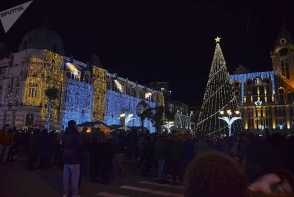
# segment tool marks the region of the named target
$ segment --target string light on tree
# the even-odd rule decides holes
[[[216,44],[214,55],[204,96],[203,102],[196,127],[196,133],[203,135],[214,135],[229,134],[230,131],[234,132],[238,132],[243,131],[243,125],[241,120],[235,120],[231,122],[229,121],[230,124],[227,124],[224,120],[222,114],[218,113],[223,109],[229,108],[232,111],[239,111],[239,110],[235,96],[231,86],[229,73],[228,73],[225,60],[219,43],[221,38],[215,38]]]

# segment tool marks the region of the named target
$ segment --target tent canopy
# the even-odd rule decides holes
[[[133,127],[129,127],[134,131],[141,131],[142,129],[142,127],[140,126],[131,126]],[[150,130],[145,127],[143,127],[143,129],[148,131]]]
[[[29,125],[28,128],[35,129],[46,129],[46,125],[45,125],[41,123],[34,123],[36,124]]]
[[[132,129],[126,126],[118,125],[110,125],[110,128],[113,130],[132,130]]]
[[[104,123],[99,121],[94,121],[96,122],[85,122],[78,125],[76,126],[81,127],[96,127],[97,125],[97,128],[110,128],[109,126]]]

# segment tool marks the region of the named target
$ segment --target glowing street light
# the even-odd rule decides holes
[[[226,110],[228,116],[223,116],[224,115],[224,111],[222,108],[219,112],[222,116],[222,117],[217,117],[220,119],[224,120],[228,125],[229,132],[229,136],[231,136],[231,126],[233,123],[235,121],[239,119],[241,119],[241,117],[237,116],[232,117],[233,112],[232,111],[231,109]],[[236,110],[238,111],[235,111],[235,114],[238,115],[240,114],[240,111]]]

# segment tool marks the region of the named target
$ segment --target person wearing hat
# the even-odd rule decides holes
[[[67,197],[69,194],[69,182],[71,176],[71,182],[72,196],[75,197],[79,197],[78,185],[79,181],[80,169],[80,160],[82,144],[82,139],[80,134],[77,129],[77,125],[75,121],[71,119],[68,123],[68,127],[65,131],[64,135],[62,139],[62,148],[64,152],[63,155],[63,161],[64,165],[63,172],[63,186],[64,188],[63,197]]]
[[[10,125],[6,124],[3,129],[4,130],[0,132],[0,161],[2,158],[2,164],[5,165],[7,160],[8,153],[10,148],[13,144],[13,133],[9,130],[9,126]]]

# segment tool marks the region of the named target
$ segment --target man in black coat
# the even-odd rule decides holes
[[[167,147],[167,154],[168,166],[171,172],[173,181],[173,185],[177,184],[176,183],[176,176],[179,176],[180,180],[180,184],[184,183],[183,182],[183,163],[185,159],[185,154],[184,141],[182,137],[178,135],[178,131],[176,130],[172,130],[172,135],[167,138],[166,149]]]
[[[63,156],[63,161],[64,165],[63,176],[64,197],[67,197],[69,193],[69,180],[71,176],[72,190],[72,196],[74,197],[78,197],[79,195],[78,186],[80,171],[80,161],[81,155],[82,139],[80,133],[78,132],[76,123],[73,119],[68,122],[68,127],[66,130],[62,139],[62,146],[64,151]]]

